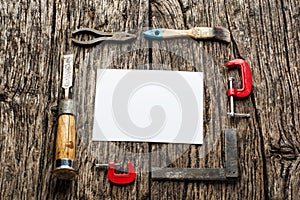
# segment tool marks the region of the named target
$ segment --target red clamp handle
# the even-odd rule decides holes
[[[234,59],[234,60],[227,62],[226,65],[227,68],[232,69],[236,67],[240,67],[241,73],[242,84],[242,88],[241,89],[229,88],[228,91],[228,96],[233,96],[239,98],[244,98],[250,95],[250,94],[252,90],[252,77],[250,68],[248,64],[245,60],[241,59]]]
[[[133,164],[128,159],[128,173],[126,174],[116,174],[115,171],[115,163],[112,161],[109,162],[108,177],[108,178],[112,183],[119,184],[128,184],[134,181],[136,176],[136,173]]]

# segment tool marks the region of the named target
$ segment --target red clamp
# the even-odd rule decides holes
[[[226,63],[226,67],[230,69],[237,67],[240,67],[241,73],[242,84],[242,88],[240,89],[235,89],[233,86],[233,77],[229,77],[229,88],[227,93],[230,98],[230,112],[227,114],[233,117],[237,116],[242,117],[250,117],[250,114],[235,113],[234,108],[234,97],[240,98],[244,98],[250,95],[250,94],[252,90],[252,77],[250,68],[248,64],[245,60],[241,59],[235,59]]]
[[[242,88],[241,89],[229,88],[228,91],[228,96],[233,96],[239,98],[244,98],[250,95],[250,94],[252,90],[252,77],[250,68],[248,64],[245,60],[241,59],[235,59],[226,63],[226,67],[230,69],[237,67],[240,67],[241,73],[242,84]]]
[[[108,178],[112,183],[119,184],[128,184],[134,181],[136,176],[136,173],[133,164],[128,159],[128,173],[126,174],[116,174],[115,171],[115,165],[114,161],[110,161],[108,167],[109,167],[108,172]]]

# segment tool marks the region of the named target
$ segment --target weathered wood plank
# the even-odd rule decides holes
[[[51,161],[53,156],[52,152],[49,154],[53,147],[49,146],[54,138],[46,131],[52,128],[51,105],[54,95],[50,91],[51,87],[55,88],[57,84],[55,76],[59,74],[55,67],[51,67],[53,58],[51,42],[51,17],[53,13],[51,7],[51,3],[43,6],[38,2],[30,2],[16,3],[5,1],[1,1],[1,34],[0,61],[1,76],[0,80],[1,101],[0,105],[1,121],[0,131],[1,135],[1,186],[1,198],[6,199],[32,199],[42,194],[38,192],[45,183],[50,182]],[[46,8],[41,11],[42,6]]]
[[[94,82],[96,66],[89,63],[97,59],[105,59],[110,56],[111,47],[107,45],[100,51],[94,51],[90,49],[80,49],[72,46],[70,38],[72,30],[83,27],[90,27],[106,31],[114,31],[137,30],[148,25],[148,1],[141,1],[133,3],[129,1],[99,1],[87,2],[51,1],[29,2],[9,2],[1,1],[1,66],[0,70],[1,74],[1,106],[1,173],[1,194],[4,199],[30,199],[34,198],[45,199],[119,199],[123,198],[140,199],[148,195],[148,181],[147,166],[148,159],[138,154],[134,157],[129,157],[137,167],[138,176],[134,184],[126,187],[118,187],[110,184],[106,177],[105,170],[97,171],[94,167],[95,162],[106,162],[110,159],[114,159],[119,162],[127,159],[125,148],[134,153],[148,152],[148,144],[119,143],[111,144],[105,143],[94,147],[91,142],[95,80]],[[54,160],[54,153],[56,129],[57,103],[58,97],[61,96],[60,81],[62,70],[62,55],[66,53],[75,53],[76,59],[76,65],[74,95],[77,102],[77,148],[75,164],[79,171],[78,178],[71,182],[59,181],[51,176]],[[135,51],[116,60],[113,67],[128,68],[134,68],[137,61],[147,62],[148,56],[148,51]],[[121,50],[119,45],[114,45],[112,48]],[[117,151],[112,149],[118,145]],[[122,48],[129,48],[129,44]],[[131,62],[131,57],[135,57]]]
[[[234,14],[232,6],[226,7],[230,17],[230,26],[236,30],[236,37],[243,46],[247,46],[246,55],[252,63],[252,67],[255,86],[254,94],[253,98],[256,111],[255,116],[255,122],[258,126],[257,132],[261,138],[261,142],[262,162],[264,170],[264,184],[266,188],[265,198],[278,199],[297,199],[299,196],[299,176],[294,176],[299,170],[299,140],[297,136],[300,132],[297,129],[299,122],[299,79],[297,75],[299,70],[295,55],[299,48],[299,18],[296,17],[297,11],[296,1],[258,1],[256,2],[250,2],[244,6],[242,5],[236,7],[238,10]],[[255,157],[255,163],[257,163],[257,157]],[[249,25],[244,27],[245,23]]]

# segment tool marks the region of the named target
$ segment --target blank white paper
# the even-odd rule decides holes
[[[105,69],[97,69],[97,79],[95,103],[93,137],[93,141],[121,141],[144,142],[174,143],[191,144],[203,144],[203,72],[197,72],[168,71],[152,70],[127,70]]]

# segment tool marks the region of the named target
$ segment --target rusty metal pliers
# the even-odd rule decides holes
[[[94,29],[88,28],[81,28],[83,29],[79,29],[72,32],[72,36],[86,34],[92,35],[96,37],[95,39],[85,41],[79,40],[72,38],[72,42],[76,45],[83,46],[92,46],[97,44],[103,41],[119,42],[123,42],[130,41],[136,38],[136,35],[124,32],[118,32],[114,33],[102,32]]]

